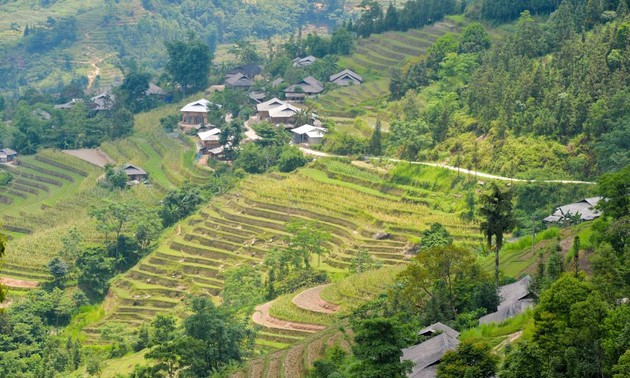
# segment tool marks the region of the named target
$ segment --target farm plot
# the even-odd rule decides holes
[[[386,184],[386,175],[353,166],[347,162],[324,159],[325,164],[303,169],[293,174],[273,174],[249,177],[236,189],[225,195],[215,198],[213,202],[180,224],[162,245],[133,268],[113,282],[111,305],[105,321],[135,326],[149,320],[157,313],[167,311],[180,312],[183,299],[190,293],[203,294],[215,297],[221,293],[225,271],[240,264],[261,265],[264,257],[270,249],[283,243],[287,223],[296,220],[315,221],[330,232],[331,238],[327,244],[328,254],[322,257],[321,266],[313,256],[312,266],[332,272],[346,273],[358,251],[366,251],[385,266],[399,266],[408,260],[409,239],[417,236],[433,222],[438,221],[466,237],[478,237],[476,229],[460,222],[456,214],[434,209],[423,203],[403,202],[404,190],[399,188],[383,194],[376,186]],[[296,330],[279,333],[271,329],[263,329],[259,336],[257,347],[264,351],[279,349],[307,336],[305,332]],[[292,303],[292,295],[278,299],[278,307],[270,309],[271,314],[281,319],[306,318],[317,324],[329,324],[331,320],[323,314],[308,315]],[[373,235],[381,230],[386,230],[392,235],[384,240],[374,240]],[[90,327],[88,337],[98,337],[99,323]],[[325,169],[345,174],[346,180],[339,176],[329,178]],[[431,192],[419,191],[416,196],[428,196]]]

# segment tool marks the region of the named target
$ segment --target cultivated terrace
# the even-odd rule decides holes
[[[404,378],[629,378],[630,366],[630,12],[628,0],[278,0],[169,1],[163,0],[0,0],[0,266],[0,377],[49,378],[63,377]]]

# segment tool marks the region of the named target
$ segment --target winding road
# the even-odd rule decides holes
[[[548,180],[526,179],[513,178],[489,174],[482,172],[455,167],[440,163],[412,161],[390,158],[369,158],[372,159],[379,159],[394,162],[398,162],[418,165],[422,165],[442,168],[478,177],[497,180],[513,182],[521,182],[534,183],[536,182],[545,183],[574,184],[595,185],[595,182],[574,180]],[[299,148],[304,154],[319,157],[345,157],[345,156],[329,154],[327,153],[302,147]]]

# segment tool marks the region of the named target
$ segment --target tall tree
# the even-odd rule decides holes
[[[480,345],[469,342],[462,342],[455,351],[449,351],[444,354],[438,367],[437,378],[489,378],[494,376],[499,358],[493,354],[489,346],[484,344]]]
[[[369,151],[370,155],[375,156],[380,156],[382,153],[382,141],[381,124],[381,120],[377,118],[376,124],[369,143]]]
[[[176,83],[180,85],[184,95],[190,90],[192,91],[206,89],[208,82],[208,76],[212,58],[212,53],[208,45],[197,39],[191,39],[187,42],[179,41],[166,42],[166,47],[169,57],[166,67],[166,69]]]
[[[481,205],[479,212],[483,219],[480,225],[481,232],[485,235],[488,249],[491,249],[494,236],[495,245],[494,247],[495,255],[495,281],[498,287],[499,277],[499,253],[503,244],[503,234],[512,230],[516,226],[516,221],[513,212],[513,191],[508,188],[503,188],[495,182],[491,182],[489,191],[480,196],[480,201]]]
[[[402,351],[405,341],[401,326],[392,319],[379,317],[375,318],[362,320],[353,326],[355,334],[355,344],[352,348],[355,356],[360,362],[353,368],[355,375],[364,378],[404,378],[407,373],[411,371],[412,363],[408,361],[401,362]]]

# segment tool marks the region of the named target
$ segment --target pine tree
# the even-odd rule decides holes
[[[371,137],[369,147],[369,151],[370,155],[375,156],[380,156],[382,153],[382,143],[381,122],[379,118],[376,123],[375,128]]]

